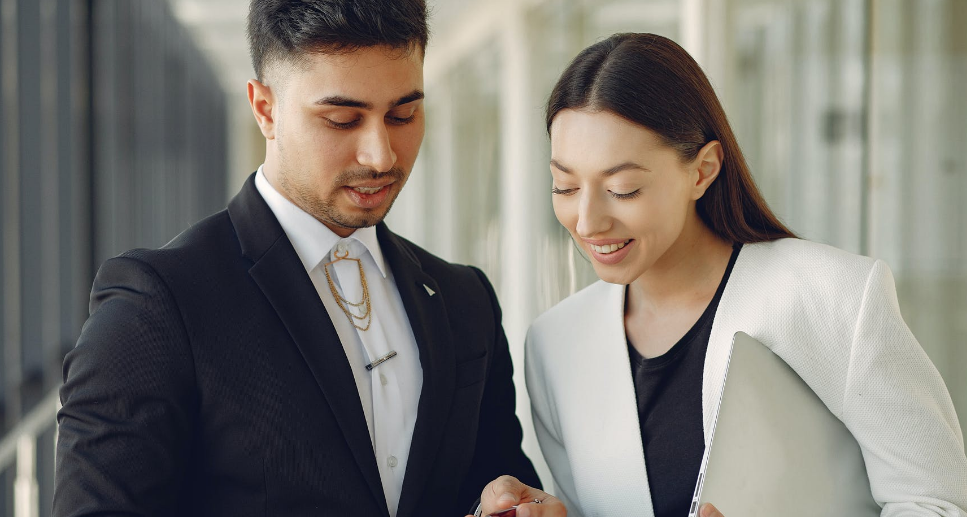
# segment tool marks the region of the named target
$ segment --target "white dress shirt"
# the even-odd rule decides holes
[[[385,263],[374,227],[357,229],[350,237],[341,238],[326,226],[285,198],[267,181],[260,166],[256,174],[255,185],[283,228],[305,268],[335,328],[351,366],[370,434],[390,517],[395,517],[401,493],[423,381],[422,369],[416,341],[391,271]],[[338,305],[330,290],[324,268],[325,264],[335,260],[337,250],[341,256],[348,250],[350,258],[360,259],[367,283],[371,304],[371,325],[366,331],[357,329]],[[358,264],[354,261],[342,260],[329,265],[330,276],[342,297],[354,304],[363,300]],[[366,365],[394,350],[398,355],[368,371]],[[361,308],[348,307],[356,314],[363,314]],[[356,320],[359,326],[364,327],[367,320]]]

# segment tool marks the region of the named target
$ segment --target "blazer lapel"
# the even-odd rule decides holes
[[[327,399],[358,465],[374,496],[379,501],[386,501],[383,490],[369,433],[351,369],[334,327],[298,256],[275,217],[256,189],[253,175],[246,182],[241,191],[229,204],[229,214],[236,229],[243,254],[254,262],[249,272],[279,316],[305,360],[316,381]]]
[[[703,372],[702,399],[703,403],[703,423],[706,447],[709,443],[711,428],[717,413],[724,385],[735,332],[742,331],[748,333],[761,341],[768,342],[760,332],[761,328],[757,323],[763,320],[758,315],[767,314],[770,301],[767,296],[759,295],[757,299],[750,299],[743,293],[762,293],[761,280],[754,256],[761,249],[759,244],[744,244],[740,251],[727,282],[714,317],[707,350]]]
[[[560,355],[577,357],[567,361],[568,370],[560,373],[566,376],[567,393],[556,395],[555,399],[564,400],[572,409],[567,409],[567,442],[580,445],[568,449],[580,498],[594,508],[613,507],[612,494],[622,494],[617,500],[626,501],[638,516],[651,517],[653,513],[640,431],[636,398],[624,325],[625,286],[600,282],[590,288],[595,290],[585,313],[580,316],[585,325],[576,331],[571,324],[562,325],[570,334],[556,337],[558,342],[572,344],[573,349],[559,351]],[[600,479],[612,479],[611,491],[592,491]]]
[[[423,373],[423,384],[397,516],[406,517],[412,515],[423,492],[437,455],[438,448],[450,410],[455,383],[455,357],[452,347],[452,339],[444,296],[435,280],[423,271],[421,264],[403,240],[392,233],[382,222],[376,228],[381,247],[393,272],[394,277],[418,346]]]

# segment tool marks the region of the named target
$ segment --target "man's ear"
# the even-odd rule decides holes
[[[253,114],[260,129],[264,137],[268,140],[275,139],[275,123],[274,119],[275,111],[274,109],[277,105],[276,99],[271,88],[255,79],[250,79],[247,84],[247,91],[248,97]]]
[[[694,180],[692,187],[692,198],[696,200],[702,197],[720,173],[724,157],[724,151],[719,141],[715,140],[709,142],[700,150],[691,164]]]

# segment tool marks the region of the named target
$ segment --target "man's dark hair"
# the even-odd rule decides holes
[[[251,0],[247,28],[253,66],[258,80],[262,81],[268,64],[278,60],[297,61],[306,54],[351,52],[363,47],[384,46],[399,50],[402,55],[417,50],[424,53],[428,39],[428,14],[425,0]]]

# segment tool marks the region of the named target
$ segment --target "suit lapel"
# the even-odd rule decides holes
[[[438,445],[441,440],[450,410],[455,383],[455,356],[452,347],[452,339],[444,296],[435,280],[424,272],[418,259],[403,240],[390,232],[383,223],[376,227],[381,247],[393,272],[394,277],[418,346],[423,373],[423,383],[397,517],[409,517],[417,506],[437,456]]]
[[[229,213],[237,232],[243,254],[255,262],[248,272],[273,307],[288,331],[325,396],[359,467],[377,501],[385,501],[384,494],[368,429],[351,368],[334,327],[298,256],[275,217],[255,187],[253,174],[229,206]]]

